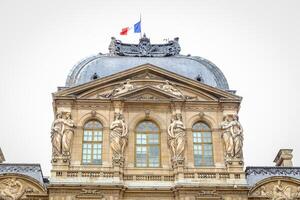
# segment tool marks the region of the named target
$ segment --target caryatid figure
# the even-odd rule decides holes
[[[56,157],[61,155],[62,153],[62,145],[63,127],[63,121],[62,114],[60,111],[58,114],[57,112],[56,118],[52,124],[51,130],[51,134],[52,150],[52,157]]]
[[[115,118],[110,127],[111,132],[110,135],[111,144],[111,148],[113,152],[113,159],[115,160],[119,160],[123,158],[124,156],[125,146],[126,148],[128,137],[128,129],[126,123],[125,125],[125,121],[120,113],[115,113]]]
[[[65,156],[70,156],[71,154],[71,148],[74,132],[75,125],[73,120],[71,118],[71,113],[67,112],[66,115],[65,119],[63,121],[64,128],[63,128],[62,145],[62,154]]]
[[[240,158],[242,157],[243,137],[243,130],[241,125],[239,121],[238,120],[238,116],[236,115],[229,115],[225,116],[223,121],[220,127],[224,130],[222,136],[224,141],[225,149],[225,153],[227,158]]]
[[[168,128],[169,141],[169,145],[171,149],[174,162],[175,161],[180,161],[184,160],[183,151],[184,153],[185,145],[185,127],[182,121],[181,116],[180,114],[176,114],[175,118],[173,119],[172,119],[171,123]]]

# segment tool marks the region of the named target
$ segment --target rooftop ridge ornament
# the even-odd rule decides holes
[[[119,40],[118,40],[114,37],[111,38],[111,41],[109,47],[109,55],[112,56],[117,56],[115,55],[122,56],[143,57],[164,57],[178,55],[181,49],[179,43],[178,44],[179,38],[177,37],[173,39],[175,40],[169,40],[167,43],[163,44],[152,44],[150,43],[150,39],[146,37],[145,33],[140,39],[138,44],[133,44],[123,43]]]

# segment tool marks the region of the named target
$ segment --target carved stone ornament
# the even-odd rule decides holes
[[[128,79],[123,83],[122,83],[117,87],[110,92],[106,94],[98,95],[98,98],[108,98],[116,96],[130,91],[136,88],[136,86],[132,84],[130,79]]]
[[[22,183],[18,180],[15,178],[8,178],[10,179],[6,179],[0,183],[0,199],[7,200],[13,200],[18,199],[26,192],[24,187]]]
[[[218,194],[216,190],[202,190],[202,191],[198,193],[199,194],[195,197],[196,199],[197,200],[202,200],[200,199],[207,200],[205,199],[216,200],[220,200],[222,199],[220,195]]]
[[[241,159],[242,157],[243,137],[243,129],[238,119],[238,115],[228,115],[226,116],[225,116],[222,123],[221,124],[221,129],[223,130],[222,137],[224,142],[225,148],[225,156],[227,160],[229,160],[233,158]]]
[[[146,37],[145,33],[142,38],[140,38],[139,44],[129,44],[123,43],[119,40],[116,40],[116,38],[112,37],[111,40],[109,47],[109,55],[113,56],[115,55],[124,56],[145,57],[162,57],[169,56],[178,55],[181,49],[179,44],[178,42],[179,38],[178,37],[173,40],[168,41],[168,43],[162,44],[150,44],[150,39]]]
[[[122,165],[123,165],[124,159],[124,154],[125,148],[127,144],[128,138],[128,128],[125,122],[124,118],[121,113],[115,113],[115,118],[113,122],[111,123],[110,130],[111,130],[110,134],[111,148],[113,152],[113,164]]]
[[[185,147],[185,142],[186,138],[185,127],[182,121],[182,117],[181,114],[177,113],[171,121],[171,123],[168,127],[168,142],[172,155],[172,159],[173,165],[183,165],[184,161],[184,155],[183,155]]]
[[[84,187],[78,195],[76,195],[77,198],[82,199],[93,199],[102,200],[106,200],[106,199],[103,194],[100,190],[92,189],[84,189]]]
[[[175,85],[167,80],[166,79],[164,84],[161,84],[157,86],[157,87],[162,90],[174,95],[182,98],[185,98],[181,91],[175,87]]]
[[[70,159],[71,153],[71,148],[74,132],[75,125],[73,120],[71,118],[71,113],[67,112],[61,112],[57,113],[56,118],[53,123],[52,125],[51,132],[52,152],[52,158],[54,162],[56,162],[58,158],[62,158],[68,160]]]
[[[250,195],[256,197],[264,197],[268,199],[277,200],[293,200],[300,199],[300,186],[298,186],[291,184],[287,182],[282,182],[281,180],[277,180],[279,181],[269,183],[269,184],[264,185],[259,188],[254,192]]]

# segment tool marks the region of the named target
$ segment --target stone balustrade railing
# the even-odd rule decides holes
[[[223,179],[241,179],[245,177],[244,174],[236,173],[232,173],[222,172],[218,173],[212,172],[207,172],[201,173],[197,172],[193,173],[189,172],[190,173],[183,173],[184,178],[187,179],[214,179],[218,180]],[[114,176],[114,172],[108,171],[56,171],[55,175],[57,176],[55,177],[73,177],[71,178],[78,177],[99,178],[113,178]],[[123,176],[123,180],[126,181],[174,181],[176,176],[172,175],[149,175],[141,174],[143,175],[135,174],[124,174]]]

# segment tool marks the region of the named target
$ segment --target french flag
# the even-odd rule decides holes
[[[134,33],[141,33],[141,18],[139,22],[138,20],[138,22],[134,24],[133,29],[134,29]],[[130,29],[132,29],[132,27],[125,27],[124,29],[123,27],[120,33],[120,35],[127,35]]]

